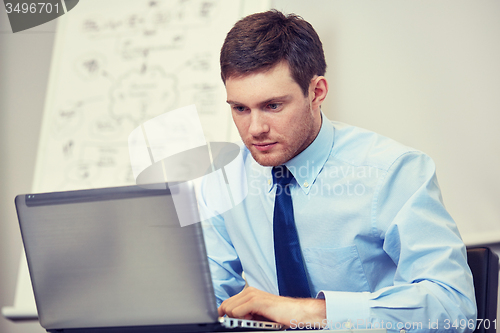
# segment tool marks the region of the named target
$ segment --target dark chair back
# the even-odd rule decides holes
[[[498,296],[499,257],[487,247],[467,248],[467,260],[473,276],[475,290],[475,294],[477,306],[477,316],[478,320],[476,329],[473,333],[496,333],[497,300]]]

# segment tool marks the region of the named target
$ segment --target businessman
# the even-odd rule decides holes
[[[243,142],[241,149],[243,164],[231,173],[231,194],[246,198],[231,210],[221,213],[216,208],[228,197],[221,192],[226,188],[224,179],[209,178],[202,186],[202,209],[214,217],[204,221],[204,231],[214,287],[219,305],[219,314],[242,318],[266,318],[293,328],[386,328],[390,331],[472,331],[476,320],[476,309],[471,273],[467,264],[465,248],[454,222],[443,205],[433,162],[427,155],[372,132],[330,120],[320,110],[327,95],[326,64],[320,39],[310,24],[299,17],[273,10],[248,16],[237,22],[227,35],[220,54],[221,74],[234,121]]]

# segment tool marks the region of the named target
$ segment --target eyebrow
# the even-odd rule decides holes
[[[286,101],[290,100],[292,96],[290,95],[285,95],[281,96],[273,97],[269,99],[259,103],[260,106],[268,104],[272,102],[281,101]],[[244,103],[236,102],[238,101],[227,100],[226,102],[231,105],[244,105]]]

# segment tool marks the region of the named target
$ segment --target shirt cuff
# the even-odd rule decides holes
[[[328,291],[320,291],[315,298],[325,299],[326,303],[327,327],[324,329],[340,329],[363,328],[369,320],[370,316],[370,309],[369,304],[370,296],[370,292],[350,292]]]

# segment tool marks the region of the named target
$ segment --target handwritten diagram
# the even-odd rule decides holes
[[[223,0],[148,0],[130,1],[116,0],[87,0],[59,21],[48,93],[33,189],[34,192],[78,189],[134,184],[134,179],[130,169],[127,142],[128,134],[147,120],[164,113],[191,104],[196,105],[207,141],[229,141],[238,137],[232,127],[229,110],[225,103],[225,91],[219,75],[218,54],[225,35],[234,23],[251,8],[253,12],[267,9],[268,2]]]

